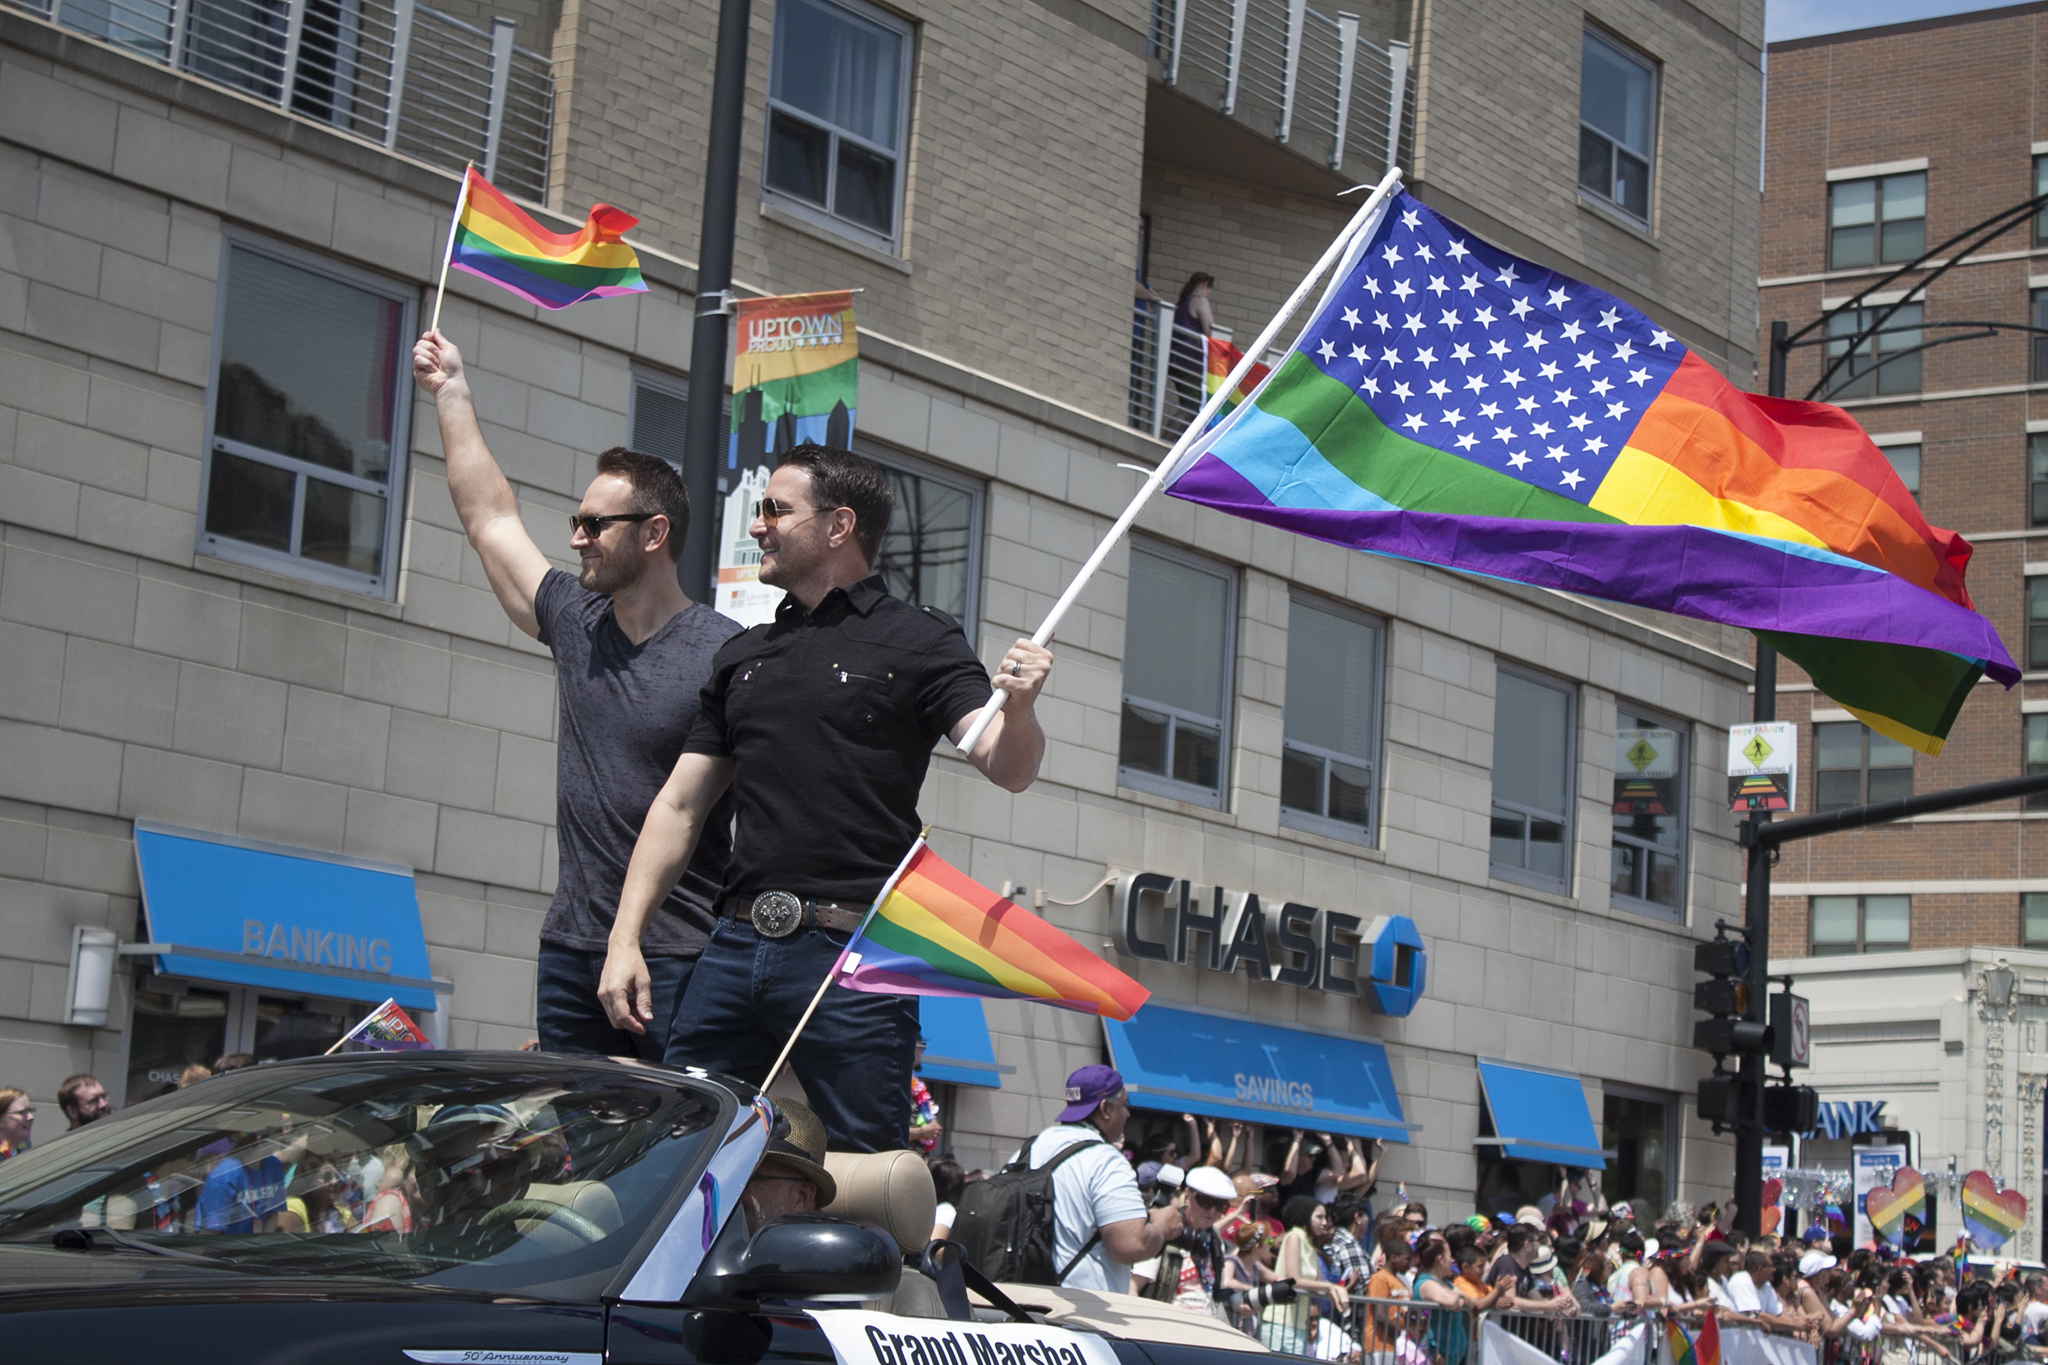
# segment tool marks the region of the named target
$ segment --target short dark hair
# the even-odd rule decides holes
[[[212,1065],[211,1072],[215,1076],[254,1066],[258,1063],[253,1054],[243,1053],[221,1055]]]
[[[1348,1230],[1359,1216],[1370,1211],[1369,1201],[1353,1195],[1345,1195],[1336,1199],[1331,1206],[1331,1217],[1336,1227]]]
[[[87,1086],[101,1084],[96,1077],[88,1073],[79,1073],[69,1077],[60,1084],[56,1095],[61,1109],[69,1110],[75,1106],[79,1092]]]
[[[1526,1224],[1519,1222],[1505,1229],[1504,1242],[1507,1250],[1511,1253],[1519,1252],[1538,1238],[1538,1231]]]
[[[803,469],[809,477],[814,507],[822,512],[844,506],[856,514],[855,537],[870,568],[875,564],[895,506],[895,496],[886,470],[874,461],[844,449],[808,442],[793,447],[778,458],[777,469],[793,465]]]
[[[691,507],[688,489],[674,467],[665,460],[618,445],[603,452],[598,456],[597,475],[615,475],[625,479],[632,487],[631,512],[665,515],[669,523],[669,536],[666,545],[672,560],[679,560],[687,538]]]
[[[949,1158],[941,1158],[929,1163],[938,1202],[957,1203],[966,1182],[964,1171],[957,1162]]]

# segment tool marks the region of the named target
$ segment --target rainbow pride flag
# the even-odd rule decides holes
[[[388,999],[346,1034],[340,1043],[358,1042],[379,1050],[419,1050],[432,1048],[429,1040],[394,999]]]
[[[1665,1328],[1670,1365],[1700,1365],[1693,1342],[1675,1316],[1668,1316],[1665,1320]]]
[[[1971,547],[1955,533],[1930,527],[1888,463],[1849,414],[1829,405],[1763,398],[1736,390],[1705,361],[1624,301],[1491,247],[1404,193],[1392,194],[1381,219],[1354,242],[1302,336],[1271,377],[1183,455],[1168,486],[1176,496],[1360,550],[1746,627],[1804,669],[1820,689],[1883,734],[1935,755],[1980,675],[2011,686],[2020,676],[1993,626],[1975,612],[1963,582]]]
[[[939,857],[921,840],[846,948],[835,970],[839,985],[866,992],[1029,1000],[1119,1020],[1129,1020],[1150,992],[1043,919],[973,881]]]
[[[1710,1309],[1700,1325],[1699,1329],[1692,1342],[1694,1359],[1693,1365],[1720,1365],[1721,1355],[1717,1314]]]
[[[1205,385],[1204,390],[1205,399],[1214,394],[1226,383],[1231,372],[1243,358],[1243,352],[1231,342],[1221,338],[1209,337],[1207,343]],[[1230,394],[1212,422],[1218,421],[1247,398],[1267,377],[1270,368],[1262,364],[1254,364],[1247,372],[1245,379]]]
[[[560,309],[592,297],[618,296],[647,290],[635,251],[620,239],[640,220],[622,210],[603,203],[593,206],[581,231],[566,235],[547,230],[512,202],[472,167],[468,171],[451,245],[450,265],[498,284],[541,308]]]

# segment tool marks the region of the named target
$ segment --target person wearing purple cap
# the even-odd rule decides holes
[[[1059,1160],[1052,1174],[1055,1209],[1053,1263],[1059,1284],[1082,1289],[1129,1292],[1131,1265],[1158,1256],[1166,1242],[1182,1232],[1182,1216],[1171,1204],[1148,1211],[1134,1172],[1119,1148],[1131,1112],[1121,1074],[1104,1064],[1081,1067],[1066,1079],[1065,1104],[1055,1123],[1033,1138],[1025,1155],[1033,1170]]]

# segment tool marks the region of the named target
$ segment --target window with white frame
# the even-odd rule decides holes
[[[1373,825],[1380,691],[1382,626],[1372,618],[1332,602],[1299,594],[1290,600],[1281,777],[1281,822],[1290,826],[1353,840],[1369,839]]]
[[[1683,912],[1685,897],[1687,727],[1624,705],[1618,709],[1613,783],[1611,895],[1618,905],[1675,919]]]
[[[1589,27],[1583,32],[1578,184],[1582,190],[1612,204],[1636,219],[1648,222],[1657,106],[1657,71],[1653,63]]]
[[[1828,186],[1829,212],[1828,265],[1835,270],[1911,262],[1925,250],[1926,176],[1925,170],[1888,176],[1831,182]]]
[[[224,246],[218,301],[199,538],[199,552],[363,593],[390,597],[399,538],[410,387],[408,349],[415,298],[411,289],[323,259],[236,234]]]
[[[1132,541],[1125,632],[1119,778],[1121,785],[1221,808],[1224,803],[1228,749],[1236,580],[1228,568],[1158,543]]]
[[[912,30],[904,21],[857,0],[783,0],[776,6],[764,182],[769,199],[892,252],[897,245],[903,184],[902,163],[908,112]]]
[[[1575,694],[1569,685],[1502,667],[1497,672],[1492,792],[1490,855],[1492,875],[1560,892],[1569,889],[1573,759],[1575,752]]]

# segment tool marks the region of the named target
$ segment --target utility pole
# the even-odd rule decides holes
[[[690,526],[678,574],[684,590],[701,601],[713,600],[722,505],[719,484],[725,441],[723,413],[741,141],[744,125],[751,0],[721,0],[700,237],[697,298],[693,333],[682,473],[691,498]]]
[[[1749,950],[1745,1020],[1756,1023],[1767,1022],[1769,976],[1770,900],[1770,864],[1776,850],[1760,834],[1773,818],[1768,810],[1751,811],[1742,839],[1747,855],[1745,882],[1745,927]],[[1744,1121],[1737,1125],[1734,1192],[1738,1207],[1736,1227],[1754,1236],[1760,1235],[1764,1131],[1762,1119],[1763,1091],[1767,1081],[1767,1058],[1759,1051],[1742,1055],[1738,1091]],[[1763,724],[1776,720],[1777,652],[1759,637],[1755,640],[1752,721]],[[1773,398],[1785,397],[1787,322],[1772,322],[1767,392]]]

